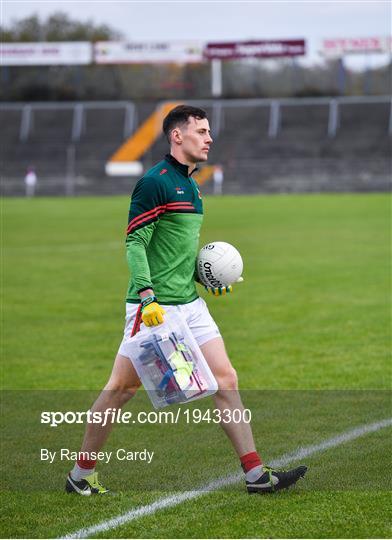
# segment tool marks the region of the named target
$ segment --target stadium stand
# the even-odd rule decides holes
[[[385,191],[390,189],[391,167],[391,141],[392,129],[390,97],[358,98],[316,98],[310,99],[193,101],[189,103],[206,109],[210,119],[214,140],[208,164],[220,163],[225,169],[224,193],[343,191]],[[24,191],[23,177],[28,166],[34,166],[39,179],[37,194],[45,195],[130,193],[137,178],[105,176],[105,164],[131,134],[147,120],[160,104],[148,103],[136,105],[130,102],[89,102],[85,103],[40,104],[1,104],[0,109],[0,120],[2,127],[0,157],[3,195],[22,195]],[[167,152],[167,142],[160,136],[141,157],[145,170]],[[209,182],[203,188],[204,193],[212,190]]]

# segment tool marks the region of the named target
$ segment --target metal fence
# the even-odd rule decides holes
[[[333,138],[337,135],[340,123],[340,111],[342,106],[353,104],[389,104],[389,114],[388,133],[392,136],[392,96],[364,96],[362,97],[346,97],[286,99],[267,99],[199,100],[185,101],[183,102],[194,106],[212,108],[211,127],[215,136],[219,136],[225,125],[225,109],[235,107],[257,108],[261,107],[269,109],[269,116],[268,137],[275,138],[280,134],[282,116],[282,107],[303,107],[315,105],[322,105],[328,107],[328,122],[326,126],[326,131],[329,137]],[[123,139],[127,138],[134,132],[138,125],[137,105],[131,101],[107,102],[94,101],[88,102],[50,103],[43,102],[25,103],[0,103],[0,111],[20,111],[19,142],[27,142],[33,130],[35,113],[39,111],[55,111],[66,110],[72,112],[72,128],[69,142],[76,142],[80,141],[82,134],[86,134],[85,115],[87,110],[122,110],[124,114],[123,123]],[[158,103],[158,109],[162,103]]]
[[[72,131],[70,139],[73,143],[80,140],[82,133],[86,132],[85,119],[85,114],[88,109],[92,110],[99,109],[108,111],[119,109],[124,111],[123,137],[126,138],[132,134],[137,124],[137,112],[135,103],[128,101],[111,102],[93,101],[91,102],[79,102],[57,103],[48,102],[20,103],[9,103],[5,102],[0,104],[0,111],[21,111],[19,134],[19,141],[24,142],[28,140],[31,133],[34,128],[34,116],[36,112],[45,110],[48,111],[58,111],[63,110],[72,112]]]
[[[346,97],[283,99],[189,100],[185,103],[207,109],[214,139],[219,144],[213,145],[212,160],[217,159],[226,166],[225,182],[226,190],[239,193],[241,189],[258,191],[258,185],[241,187],[238,182],[258,174],[264,181],[268,177],[268,190],[273,191],[278,182],[287,176],[290,187],[301,184],[304,191],[318,177],[326,178],[325,186],[329,175],[346,182],[350,175],[354,178],[360,176],[369,188],[385,186],[390,175],[390,156],[386,149],[392,135],[392,96],[365,96],[361,97]],[[104,101],[57,103],[0,103],[0,113],[3,120],[1,159],[3,193],[8,194],[24,194],[23,178],[27,166],[36,164],[41,183],[38,192],[45,194],[111,193],[128,192],[134,180],[110,178],[105,175],[105,163],[122,141],[134,133],[147,115],[163,104],[137,104],[131,101],[105,102]],[[347,126],[366,110],[362,120],[377,132],[382,148],[378,155],[373,156],[371,146],[377,145],[370,131],[362,126],[359,134],[352,127],[347,138]],[[318,140],[315,133],[322,134],[323,142],[334,146],[337,156],[329,155],[306,156],[301,151],[307,144],[317,148]],[[159,159],[166,147],[161,139],[142,157],[145,167]],[[360,149],[336,150],[341,143],[344,132],[346,139],[362,137],[364,142]],[[247,136],[260,148],[252,155],[243,156],[241,149],[241,139]],[[67,114],[66,129],[56,138],[57,130],[61,128],[61,116]],[[110,129],[112,114],[116,119],[116,134]],[[96,134],[94,121],[100,119],[100,134]],[[313,117],[310,113],[312,108],[323,112]],[[40,115],[49,113],[45,124]],[[235,122],[239,124],[238,134],[234,129]],[[349,189],[356,189],[354,180]],[[241,116],[248,119],[241,124]]]

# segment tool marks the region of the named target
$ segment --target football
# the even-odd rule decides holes
[[[197,268],[200,281],[206,286],[216,288],[228,286],[235,282],[241,277],[243,269],[243,262],[240,254],[236,248],[228,243],[219,241],[206,244],[200,251],[197,260]]]

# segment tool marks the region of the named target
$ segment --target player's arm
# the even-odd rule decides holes
[[[158,325],[163,322],[164,309],[159,305],[154,293],[146,251],[146,249],[154,232],[155,226],[151,224],[143,227],[143,229],[135,231],[127,236],[127,262],[141,301],[142,317],[143,322],[148,326]]]
[[[141,300],[143,322],[148,326],[156,325],[162,323],[165,311],[158,303],[154,293],[146,251],[153,235],[159,219],[165,208],[165,194],[161,185],[157,183],[155,179],[146,177],[139,180],[132,195],[128,223],[126,244],[127,250],[127,260],[134,284]]]

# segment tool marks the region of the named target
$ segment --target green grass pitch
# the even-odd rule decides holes
[[[238,471],[238,461],[218,425],[200,424],[118,426],[114,430],[106,449],[154,450],[153,463],[112,461],[99,467],[102,479],[116,494],[108,498],[87,498],[68,496],[62,491],[70,463],[56,460],[52,465],[40,461],[40,448],[58,449],[67,446],[78,451],[83,430],[82,425],[42,426],[39,420],[41,410],[87,410],[107,378],[122,335],[127,274],[124,247],[124,234],[129,202],[127,197],[9,200],[2,201],[3,242],[2,323],[2,494],[1,537],[59,537],[100,522],[171,494],[202,486],[213,479]],[[390,198],[381,195],[336,195],[205,197],[205,218],[199,245],[216,240],[229,241],[239,249],[244,259],[244,280],[229,297],[206,299],[224,337],[230,357],[238,372],[245,405],[252,410],[254,432],[259,450],[266,462],[303,446],[312,445],[346,431],[390,416]],[[107,538],[247,538],[284,537],[307,538],[390,538],[391,429],[383,429],[302,460],[310,467],[306,478],[295,489],[270,496],[247,496],[241,482],[98,534]],[[143,391],[125,409],[131,411],[151,409]],[[193,405],[205,409],[213,405],[207,398]]]

